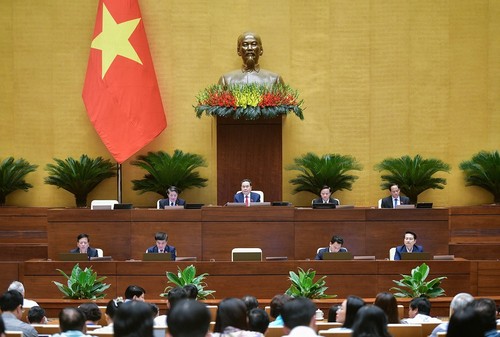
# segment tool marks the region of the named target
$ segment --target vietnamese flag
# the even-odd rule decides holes
[[[97,15],[83,92],[83,99],[90,119],[101,139],[116,161],[121,164],[150,142],[164,130],[167,124],[142,18],[139,6],[138,0],[99,0]]]

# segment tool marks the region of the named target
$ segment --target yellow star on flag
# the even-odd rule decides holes
[[[113,62],[115,58],[119,55],[134,61],[142,65],[142,63],[136,51],[130,42],[129,39],[139,23],[141,18],[134,19],[117,24],[113,17],[105,5],[103,5],[102,32],[92,41],[91,48],[102,50],[102,79],[104,77]]]

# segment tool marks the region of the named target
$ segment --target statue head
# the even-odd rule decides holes
[[[263,54],[263,49],[261,40],[259,35],[255,33],[251,32],[245,32],[238,37],[237,47],[237,51],[238,55],[242,57],[243,62],[247,69],[254,69],[258,62],[259,57]]]

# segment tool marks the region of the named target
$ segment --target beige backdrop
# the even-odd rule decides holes
[[[441,159],[452,166],[451,174],[442,174],[449,180],[445,190],[427,191],[420,196],[421,201],[433,201],[437,206],[470,205],[491,202],[493,197],[481,189],[466,187],[458,164],[480,150],[500,149],[500,1],[496,0],[329,0],[301,1],[275,0],[229,1],[141,0],[140,4],[168,120],[168,128],[141,152],[178,149],[203,155],[210,165],[200,173],[209,179],[208,187],[186,191],[183,196],[191,202],[216,203],[216,156],[214,124],[210,117],[196,118],[192,107],[199,90],[217,81],[220,74],[239,67],[241,61],[236,54],[236,38],[242,31],[253,30],[261,35],[264,48],[261,66],[281,74],[286,82],[299,90],[306,106],[304,122],[291,115],[284,122],[283,143],[283,164],[288,166],[294,158],[306,152],[351,154],[365,166],[352,190],[334,194],[345,204],[373,207],[379,198],[388,194],[380,189],[380,174],[372,167],[383,158],[417,154]],[[7,197],[9,205],[64,207],[74,206],[73,195],[42,183],[46,173],[44,166],[55,158],[78,157],[82,154],[111,158],[87,118],[81,95],[97,8],[98,0],[0,0],[0,79],[0,159],[11,156],[24,158],[40,167],[26,179],[35,186],[27,193],[18,191]],[[124,183],[123,201],[139,206],[153,206],[160,195],[152,193],[140,195],[131,189],[131,180],[140,178],[145,173],[130,165],[130,160],[123,165]],[[308,204],[313,196],[307,193],[292,195],[288,181],[296,173],[283,170],[283,199],[298,205]],[[116,181],[112,178],[95,189],[88,199],[116,199]]]

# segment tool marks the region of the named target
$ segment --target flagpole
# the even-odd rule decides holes
[[[117,164],[117,198],[119,203],[122,203],[122,165],[118,163]]]

